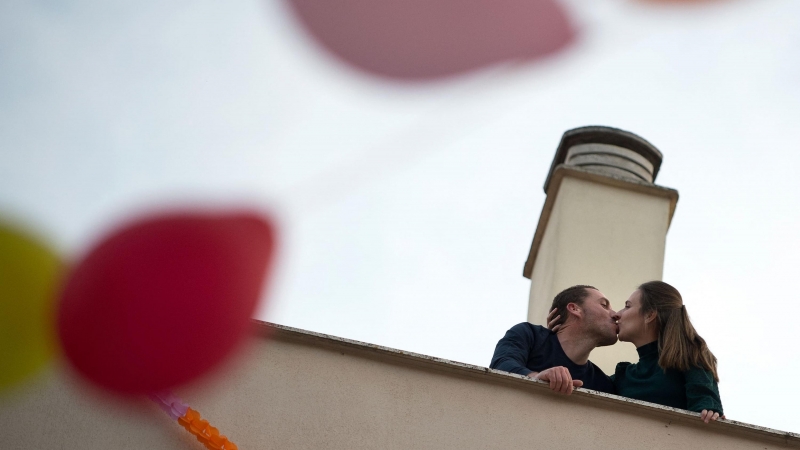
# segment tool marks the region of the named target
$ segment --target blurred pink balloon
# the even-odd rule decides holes
[[[427,80],[454,75],[502,61],[513,60],[532,60],[559,50],[571,41],[575,33],[565,12],[555,0],[288,0],[291,7],[305,27],[323,47],[350,64],[375,75],[404,80]]]
[[[680,4],[703,3],[708,3],[724,1],[725,0],[638,0],[639,2],[644,3],[667,3]]]

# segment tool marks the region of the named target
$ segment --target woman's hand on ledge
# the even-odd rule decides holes
[[[720,416],[720,414],[711,410],[702,410],[700,417],[703,422],[708,423],[711,421],[716,421]],[[721,418],[725,420],[725,418],[724,414]]]

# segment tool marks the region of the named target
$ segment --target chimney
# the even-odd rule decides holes
[[[528,315],[528,322],[543,325],[554,296],[563,289],[578,284],[594,285],[608,297],[615,311],[621,309],[628,297],[640,283],[662,278],[666,234],[678,200],[677,190],[654,185],[662,160],[662,153],[651,144],[635,134],[609,127],[591,126],[572,129],[563,134],[544,186],[547,195],[524,269],[524,276],[531,279]],[[637,362],[638,356],[631,343],[618,343],[613,346],[599,348],[592,352],[590,359],[609,375],[613,373],[616,363],[622,361]]]

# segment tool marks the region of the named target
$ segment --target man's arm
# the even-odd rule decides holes
[[[579,380],[573,380],[568,370],[562,366],[549,368],[539,373],[525,367],[531,351],[535,348],[536,338],[529,324],[521,323],[511,328],[497,344],[491,363],[490,368],[518,374],[548,382],[552,390],[565,394],[570,394],[574,388],[582,386],[583,382]]]
[[[526,367],[527,361],[535,343],[535,336],[527,323],[520,323],[508,330],[503,338],[498,341],[493,357],[491,361],[490,368],[518,374],[525,376],[534,376],[531,370]]]

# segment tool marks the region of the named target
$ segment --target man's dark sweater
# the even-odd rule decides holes
[[[513,326],[497,344],[490,366],[491,368],[518,374],[525,376],[532,372],[539,372],[557,366],[563,366],[568,369],[573,379],[581,380],[585,388],[614,394],[614,385],[608,376],[590,361],[583,365],[575,364],[565,353],[556,334],[541,326],[524,322]]]

